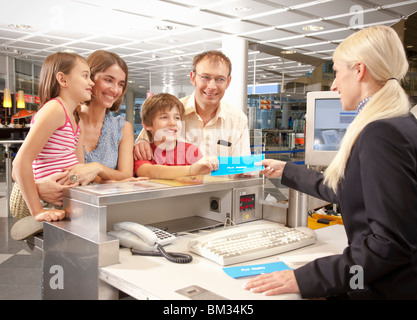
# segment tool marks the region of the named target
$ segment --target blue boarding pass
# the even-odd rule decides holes
[[[254,164],[263,160],[264,160],[264,154],[258,154],[256,155],[244,156],[222,157],[218,157],[219,161],[219,169],[211,172],[212,177],[213,176],[230,175],[235,174],[239,174],[258,171],[263,170],[265,166],[258,166]]]
[[[239,278],[243,277],[254,276],[265,273],[270,273],[275,271],[292,270],[291,268],[287,266],[284,262],[278,261],[280,262],[275,262],[263,264],[253,265],[240,266],[230,267],[224,267],[223,270],[226,274],[233,278]]]

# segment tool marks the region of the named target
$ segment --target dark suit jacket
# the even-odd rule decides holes
[[[413,115],[376,121],[367,125],[359,136],[353,148],[345,170],[345,177],[340,184],[337,194],[323,184],[323,175],[315,171],[290,163],[285,166],[281,182],[289,187],[333,203],[339,203],[348,240],[348,246],[341,255],[332,256],[318,259],[294,271],[302,296],[306,298],[328,296],[345,293],[351,298],[380,299],[417,299],[417,120]],[[363,267],[364,289],[352,289],[351,280],[359,274],[350,269],[354,264]]]

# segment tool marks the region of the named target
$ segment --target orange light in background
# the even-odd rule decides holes
[[[24,109],[25,107],[24,92],[21,90],[19,90],[18,93],[17,104],[17,108]]]
[[[10,89],[4,89],[3,103],[3,107],[6,108],[10,108],[12,107],[11,94]]]

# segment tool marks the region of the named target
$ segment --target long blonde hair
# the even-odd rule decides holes
[[[333,57],[333,61],[347,64],[348,66],[353,67],[356,63],[361,62],[365,65],[371,76],[383,86],[378,92],[373,95],[371,99],[356,117],[347,130],[341,144],[339,151],[327,169],[324,174],[324,182],[336,192],[340,182],[344,178],[345,168],[353,146],[364,127],[370,123],[377,120],[405,115],[409,113],[411,105],[408,96],[402,87],[400,83],[406,74],[408,69],[408,64],[403,46],[397,34],[392,28],[385,26],[375,26],[364,29],[353,34],[344,40],[335,51]]]
[[[83,61],[87,61],[84,58],[77,54],[73,53],[59,52],[49,55],[44,61],[40,72],[39,81],[38,92],[40,100],[40,107],[50,100],[57,97],[60,93],[60,86],[57,79],[56,80],[56,75],[60,72],[69,75],[76,62],[78,58]]]
[[[40,104],[38,109],[42,108],[44,104],[50,100],[59,96],[61,88],[56,77],[59,71],[65,74],[70,74],[71,70],[75,65],[77,59],[86,62],[86,59],[76,53],[56,52],[56,53],[49,55],[45,60],[42,65],[39,78],[38,92],[40,100]],[[76,122],[78,123],[80,119],[79,114],[77,109],[73,112]]]

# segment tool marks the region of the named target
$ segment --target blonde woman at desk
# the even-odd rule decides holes
[[[410,102],[400,83],[408,71],[408,64],[402,43],[393,29],[385,26],[376,26],[361,30],[347,38],[336,50],[333,57],[336,75],[331,89],[340,92],[343,110],[358,110],[358,114],[348,129],[337,155],[324,174],[290,163],[272,160],[261,161],[265,168],[263,172],[267,177],[282,177],[282,183],[289,187],[322,199],[339,204],[349,244],[342,254],[317,259],[293,271],[265,274],[247,281],[245,289],[270,295],[294,292],[300,292],[303,298],[332,297],[355,299],[417,299],[417,154],[417,120],[410,112]],[[352,286],[351,279],[357,274],[351,272],[353,266],[362,269],[363,282]]]

